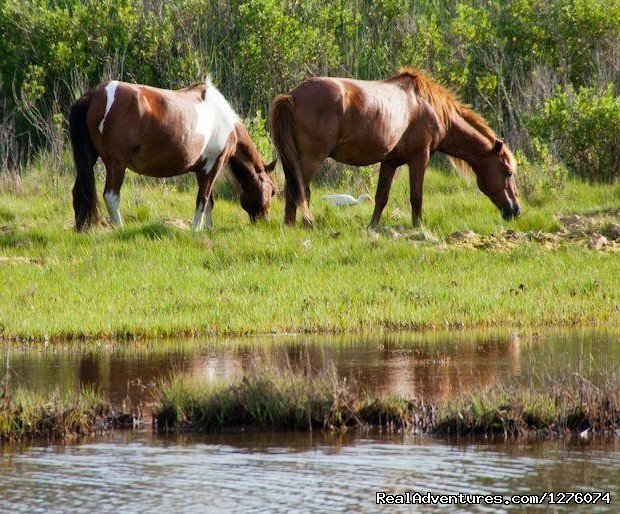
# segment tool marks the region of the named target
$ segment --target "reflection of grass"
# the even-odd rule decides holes
[[[217,384],[193,377],[174,376],[160,386],[154,414],[159,432],[177,431],[203,432],[246,428],[300,430],[322,428],[340,430],[350,427],[385,427],[443,435],[482,435],[508,438],[523,437],[557,437],[570,434],[591,435],[610,435],[620,430],[620,375],[608,376],[598,388],[583,378],[550,383],[543,390],[524,386],[511,389],[501,388],[477,391],[467,396],[437,403],[426,402],[422,399],[408,399],[402,396],[374,397],[338,377],[331,371],[311,376],[288,370],[263,369],[246,376],[242,381],[231,384]]]
[[[0,338],[119,337],[161,337],[177,335],[371,330],[375,328],[410,329],[510,325],[561,325],[620,324],[620,293],[616,277],[620,275],[618,253],[591,251],[580,241],[564,240],[552,248],[526,239],[512,246],[473,248],[450,242],[452,232],[472,230],[484,237],[510,228],[520,231],[557,230],[557,215],[606,209],[618,203],[620,185],[598,186],[571,183],[561,195],[549,197],[542,207],[526,206],[522,219],[506,224],[487,199],[459,179],[431,169],[425,191],[425,231],[411,229],[405,173],[398,179],[382,222],[393,229],[370,233],[365,230],[372,210],[371,203],[348,209],[334,209],[320,200],[326,189],[314,188],[312,208],[318,223],[317,230],[285,229],[282,224],[282,200],[277,201],[270,221],[252,226],[236,201],[216,200],[214,232],[197,234],[163,222],[163,218],[190,219],[194,204],[194,190],[128,176],[120,204],[128,226],[120,231],[102,227],[84,235],[71,232],[70,178],[57,178],[55,187],[66,194],[52,194],[52,187],[34,171],[27,174],[21,192],[5,189],[0,196],[0,256],[32,259],[0,261]]]
[[[21,388],[10,394],[0,395],[0,441],[17,441],[25,439],[69,439],[88,435],[101,434],[116,426],[132,422],[131,416],[115,413],[107,402],[98,393],[91,389],[81,389],[70,393],[56,390],[50,393],[35,392]]]

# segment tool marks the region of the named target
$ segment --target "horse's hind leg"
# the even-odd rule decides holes
[[[311,191],[309,185],[312,179],[317,173],[324,158],[319,159],[311,158],[302,158],[301,163],[302,174],[304,183],[303,185],[304,189],[304,199],[299,206],[301,210],[305,227],[312,228],[314,225],[314,221],[310,209],[310,205]]]
[[[310,204],[311,191],[307,182],[303,184],[304,190],[304,199],[299,205],[294,194],[287,188],[285,194],[285,223],[288,225],[295,225],[296,217],[297,208],[300,207],[304,223],[308,227],[313,227],[313,218],[309,208]],[[311,174],[312,177],[316,172],[316,171]],[[315,168],[318,169],[318,164]]]
[[[297,203],[291,192],[286,187],[285,194],[285,224],[290,225],[294,225],[296,220]]]
[[[390,163],[382,162],[380,167],[379,178],[375,198],[375,205],[373,215],[369,227],[372,228],[376,228],[379,224],[382,213],[387,203],[392,183],[397,167]]]
[[[213,191],[209,197],[205,213],[205,226],[208,230],[212,228],[212,214],[214,206],[214,204]]]
[[[118,162],[106,162],[106,178],[103,196],[109,215],[112,224],[118,227],[123,227],[123,222],[119,207],[120,203],[120,192],[125,176],[125,165]]]

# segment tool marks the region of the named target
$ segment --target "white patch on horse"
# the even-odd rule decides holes
[[[99,130],[102,135],[103,129],[105,120],[111,108],[114,101],[115,97],[116,90],[119,84],[119,81],[113,80],[108,83],[105,88],[106,96],[106,107],[104,115],[99,125]]]
[[[205,170],[210,173],[215,162],[224,149],[229,136],[239,121],[238,117],[221,93],[207,79],[205,97],[203,101],[195,106],[197,118],[193,133],[204,139],[203,148],[201,152],[201,159],[206,161]]]
[[[104,198],[112,224],[118,226],[122,226],[123,224],[122,218],[119,210],[120,199],[119,195],[111,191],[107,191],[109,192],[104,193]]]

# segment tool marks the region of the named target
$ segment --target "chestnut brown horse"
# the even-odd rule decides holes
[[[198,188],[193,226],[197,230],[210,225],[213,206],[212,187],[221,169],[228,164],[233,178],[239,187],[241,204],[252,220],[266,216],[273,196],[278,189],[272,174],[275,162],[265,165],[247,131],[224,97],[211,82],[207,81],[184,89],[174,91],[115,81],[104,83],[86,93],[72,106],[69,120],[74,159],[77,172],[73,193],[76,230],[88,228],[98,217],[98,212],[93,166],[100,156],[107,170],[103,195],[112,224],[122,226],[122,219],[119,209],[119,199],[126,168],[150,177],[169,177],[191,172],[196,173]]]
[[[270,130],[286,176],[286,198],[285,223],[294,225],[297,207],[301,208],[305,223],[312,226],[312,217],[309,208],[310,193],[309,184],[324,160],[330,157],[341,163],[358,166],[380,163],[380,172],[371,227],[378,225],[397,167],[408,164],[410,184],[410,199],[414,225],[421,221],[423,180],[431,154],[437,151],[447,154],[456,164],[467,165],[475,172],[480,190],[486,194],[507,219],[519,215],[520,207],[514,177],[516,166],[512,153],[479,116],[447,89],[422,72],[403,67],[395,77],[379,81],[367,81],[339,78],[319,77],[306,80],[287,95],[278,95],[273,102],[270,117]]]

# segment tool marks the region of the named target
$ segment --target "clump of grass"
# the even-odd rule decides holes
[[[371,425],[378,425],[395,429],[409,427],[414,420],[413,412],[421,408],[418,402],[407,400],[401,397],[372,398],[356,386],[337,376],[333,368],[314,375],[270,368],[252,373],[239,382],[231,384],[215,383],[196,378],[180,376],[172,377],[160,385],[158,396],[159,403],[153,413],[159,432],[184,431],[204,432],[249,427],[261,429],[310,430],[322,428],[334,430]]]
[[[5,441],[14,442],[31,439],[62,440],[79,438],[84,436],[102,434],[113,428],[132,424],[132,417],[126,413],[115,412],[107,401],[96,390],[85,388],[71,393],[55,390],[51,392],[37,392],[20,388],[11,393],[5,392],[0,397],[0,442]]]
[[[401,396],[373,397],[354,384],[337,377],[334,370],[315,374],[271,370],[257,371],[233,384],[214,383],[193,377],[175,376],[160,384],[157,402],[153,414],[158,432],[207,432],[244,428],[299,430],[327,429],[342,430],[349,428],[379,427],[438,435],[503,437],[509,439],[528,437],[554,438],[572,434],[582,436],[620,434],[620,376],[607,377],[599,387],[580,377],[566,382],[556,382],[543,390],[531,387],[499,388],[477,392],[445,402],[428,402],[421,398],[411,399]]]
[[[507,388],[503,387],[476,393],[452,401],[442,407],[434,433],[452,435],[502,436],[506,438],[529,436],[558,437],[567,434],[592,435],[620,435],[620,373],[602,378],[602,384],[598,386],[577,374],[565,380],[557,380],[547,383],[542,389],[522,388]]]

